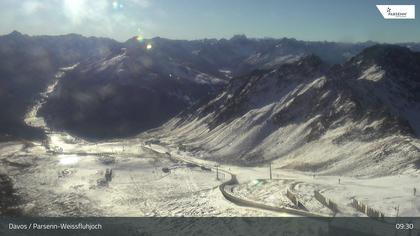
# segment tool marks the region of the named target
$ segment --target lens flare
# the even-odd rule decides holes
[[[144,37],[140,35],[138,35],[137,37],[136,35],[136,40],[140,42],[142,42],[144,39]]]
[[[112,7],[115,9],[118,9],[119,5],[117,1],[113,1],[112,3]]]
[[[148,43],[146,47],[147,50],[151,50],[153,47],[154,46],[150,43]]]
[[[117,0],[113,0],[112,3],[112,7],[114,10],[118,10],[124,8],[124,5],[118,1]]]

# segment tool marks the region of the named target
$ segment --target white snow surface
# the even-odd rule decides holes
[[[226,122],[220,123],[211,129],[208,124],[213,121],[218,110],[200,118],[193,116],[189,118],[176,117],[152,134],[160,138],[165,138],[169,142],[188,147],[198,156],[208,159],[239,164],[250,162],[258,164],[271,160],[278,165],[284,168],[291,168],[310,172],[315,171],[320,174],[333,174],[357,176],[372,176],[393,175],[416,169],[415,164],[420,158],[420,152],[415,143],[420,142],[416,138],[402,134],[385,135],[365,140],[347,137],[349,133],[371,127],[375,133],[387,120],[373,120],[366,117],[357,121],[344,117],[337,121],[337,125],[332,124],[317,139],[308,141],[307,137],[317,127],[323,127],[323,113],[306,120],[301,117],[292,117],[286,125],[280,126],[274,122],[277,114],[288,114],[287,109],[296,102],[297,96],[304,96],[310,99],[314,90],[321,94],[321,98],[327,96],[329,92],[322,89],[326,83],[325,77],[320,77],[302,84],[291,83],[278,89],[265,89],[276,88],[275,81],[267,77],[265,83],[259,86],[247,100],[250,108],[244,114]],[[348,113],[356,106],[353,102],[340,95],[332,104],[336,112]],[[303,104],[295,109],[302,109],[301,115],[307,113]],[[223,92],[215,101],[231,95]],[[341,138],[345,141],[338,142]]]

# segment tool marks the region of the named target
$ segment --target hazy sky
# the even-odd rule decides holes
[[[229,38],[235,34],[245,34],[251,37],[292,37],[304,40],[346,41],[350,42],[371,40],[383,42],[393,42],[420,41],[420,15],[414,20],[384,20],[376,8],[375,4],[411,4],[420,5],[420,0],[396,0],[392,1],[378,0],[0,0],[0,34],[7,34],[14,30],[33,35],[52,35],[72,33],[77,33],[89,36],[105,36],[124,41],[135,35],[141,35],[148,38],[157,36],[180,39],[215,38]]]

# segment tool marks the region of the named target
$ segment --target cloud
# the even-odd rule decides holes
[[[34,0],[35,1],[26,1],[22,3],[22,5],[21,10],[22,10],[24,14],[28,14],[28,15],[36,13],[40,11],[44,8],[44,4],[42,2]]]
[[[100,21],[108,17],[109,11],[108,10],[111,6],[109,1],[74,0],[63,0],[63,10],[65,14],[73,24],[82,24],[87,22],[85,21]]]

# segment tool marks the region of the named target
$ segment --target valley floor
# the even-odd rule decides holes
[[[234,205],[223,198],[217,187],[221,182],[217,180],[213,173],[196,168],[189,168],[184,165],[172,162],[163,155],[138,147],[136,153],[130,152],[135,148],[128,148],[124,151],[116,148],[121,147],[119,143],[107,143],[95,145],[83,145],[82,151],[76,147],[73,151],[69,149],[63,149],[64,154],[48,153],[43,146],[37,145],[28,147],[21,143],[4,143],[0,148],[3,171],[13,180],[16,191],[23,198],[19,206],[24,215],[39,216],[241,216],[280,216],[280,214],[241,207]],[[113,177],[108,185],[100,183],[107,168],[113,168]],[[174,168],[167,174],[161,170],[165,167]]]
[[[48,149],[39,143],[10,142],[1,144],[0,151],[1,172],[7,174],[13,181],[15,189],[22,200],[18,206],[25,215],[48,216],[290,216],[290,214],[274,212],[235,205],[224,198],[218,187],[223,182],[230,178],[221,172],[217,181],[215,172],[173,161],[168,154],[182,159],[220,168],[235,174],[240,183],[232,188],[232,194],[238,197],[272,206],[294,207],[293,203],[286,197],[286,189],[294,192],[309,211],[325,215],[332,215],[331,211],[314,198],[314,190],[318,190],[326,197],[337,203],[340,211],[337,216],[367,216],[357,211],[349,204],[354,198],[382,212],[387,216],[420,216],[420,197],[418,193],[414,196],[414,188],[419,188],[420,178],[416,172],[377,178],[348,177],[340,176],[323,176],[272,167],[272,180],[269,179],[269,167],[244,167],[221,164],[196,158],[187,152],[179,151],[170,144],[164,145],[146,145],[145,140],[137,139],[121,140],[99,143],[90,143],[76,139],[62,133],[50,133],[51,141]],[[113,177],[108,185],[101,183],[107,168],[113,169]],[[170,172],[165,173],[162,168],[171,168]]]

